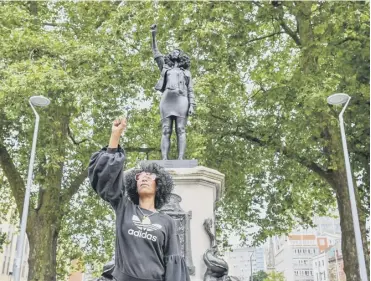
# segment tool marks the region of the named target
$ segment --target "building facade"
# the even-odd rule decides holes
[[[324,234],[319,237],[319,241],[326,239],[328,246],[325,250],[321,251],[318,255],[313,257],[312,261],[314,277],[315,281],[330,281],[330,262],[329,264],[330,259],[335,257],[335,252],[337,252],[337,255],[341,254],[341,237],[331,234]],[[339,269],[337,269],[337,273],[339,273]],[[338,281],[340,280],[334,279]]]
[[[341,236],[340,221],[338,218],[326,217],[321,217],[315,216],[313,220],[315,227],[303,229],[302,227],[294,230],[288,235],[277,236],[271,237],[268,243],[266,244],[267,248],[266,253],[267,267],[268,271],[274,271],[281,272],[284,274],[286,281],[315,281],[316,274],[319,269],[316,267],[316,273],[313,265],[313,258],[321,253],[340,240]],[[322,256],[317,258],[323,258]]]
[[[237,248],[230,252],[226,252],[224,255],[225,260],[228,262],[229,268],[229,275],[234,276],[238,278],[242,281],[249,281],[251,274],[257,273],[259,271],[264,271],[266,270],[264,249],[262,248],[244,247],[246,248]]]
[[[16,250],[19,237],[19,232],[15,226],[7,222],[10,221],[11,212],[10,211],[6,222],[0,225],[0,233],[5,233],[6,237],[6,242],[0,251],[0,281],[11,281],[13,278],[14,265],[14,261],[16,256]],[[27,281],[28,275],[28,266],[29,246],[27,236],[24,244],[23,255],[23,263],[21,267],[21,281]]]
[[[329,276],[328,271],[328,259],[327,252],[325,251],[312,258],[313,271],[314,279],[316,281],[328,281]]]
[[[341,243],[339,240],[337,243],[328,250],[328,277],[329,275],[328,281],[346,281],[346,276],[344,271],[344,267],[343,258],[341,247]]]
[[[317,237],[314,235],[296,235],[292,234],[287,236],[276,237],[275,250],[275,270],[283,273],[287,281],[314,281],[313,277],[312,258],[320,252],[317,242]]]
[[[322,235],[320,234],[327,233],[337,235],[341,235],[341,231],[340,220],[339,218],[325,217],[314,216],[313,221],[316,226],[315,228],[311,228],[310,231],[311,231],[317,235]]]
[[[329,281],[329,266],[328,261],[331,256],[331,250],[333,245],[340,241],[340,237],[339,235],[323,233],[322,235],[308,234],[309,233],[304,234],[303,232],[300,234],[291,234],[287,236],[274,237],[273,243],[274,245],[274,270],[285,274],[286,281]]]

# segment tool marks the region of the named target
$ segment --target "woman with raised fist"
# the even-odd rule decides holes
[[[113,123],[109,145],[92,155],[89,166],[89,179],[93,188],[101,198],[110,203],[116,214],[116,233],[115,264],[112,274],[113,278],[118,281],[190,281],[189,274],[184,260],[181,254],[179,241],[174,220],[166,214],[156,211],[168,202],[173,186],[173,182],[170,174],[157,164],[142,165],[139,169],[132,169],[124,175],[123,168],[125,157],[124,151],[119,145],[119,140],[126,127],[126,119],[116,119]]]

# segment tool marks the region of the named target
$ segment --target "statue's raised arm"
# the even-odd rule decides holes
[[[156,37],[157,31],[157,26],[158,25],[154,24],[149,28],[151,29],[152,39],[152,49],[154,58],[158,66],[160,71],[162,71],[164,63],[164,59],[163,55],[159,52],[157,45]]]

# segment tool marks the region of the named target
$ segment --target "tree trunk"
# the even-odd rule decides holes
[[[30,251],[28,263],[29,265],[29,272],[28,281],[56,281],[56,258],[57,244],[58,232],[50,226],[45,225],[41,227],[35,227],[35,230],[29,234],[30,246]]]
[[[27,232],[30,244],[30,251],[28,263],[29,263],[29,272],[28,281],[56,281],[56,264],[57,243],[60,226],[58,222],[61,221],[61,216],[50,210],[47,210],[50,212],[44,212],[48,208],[46,208],[31,218],[29,225],[27,227]]]
[[[359,267],[357,255],[356,244],[354,232],[352,215],[350,202],[347,181],[346,174],[346,170],[339,170],[334,173],[333,178],[333,187],[336,191],[336,195],[338,206],[339,213],[340,217],[340,222],[342,234],[342,249],[344,265],[344,270],[346,275],[347,281],[360,281]],[[367,243],[366,238],[365,227],[361,227],[363,243],[365,253],[367,253]]]

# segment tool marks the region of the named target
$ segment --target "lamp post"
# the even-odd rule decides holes
[[[29,103],[36,117],[32,145],[31,153],[28,172],[27,184],[25,194],[21,223],[21,227],[19,239],[19,242],[17,246],[17,252],[15,260],[14,269],[14,280],[19,281],[21,276],[21,267],[23,260],[23,252],[27,221],[29,204],[31,184],[32,185],[33,168],[35,156],[36,146],[38,131],[39,120],[39,116],[37,112],[34,107],[35,106],[44,107],[49,105],[50,100],[45,97],[41,96],[33,96],[29,99]]]
[[[250,262],[251,276],[251,280],[249,281],[253,281],[254,277],[253,279],[253,274],[252,259],[253,254],[254,256],[254,251],[252,251],[250,257]]]
[[[360,273],[361,281],[368,281],[365,259],[364,254],[361,234],[358,214],[352,177],[349,157],[344,126],[343,115],[345,110],[348,105],[351,98],[349,95],[342,93],[335,93],[327,98],[327,102],[332,105],[340,105],[346,103],[339,115],[339,119],[341,134],[344,157],[345,161],[345,165],[347,177],[348,189],[350,200],[353,225],[355,237],[358,260]]]

